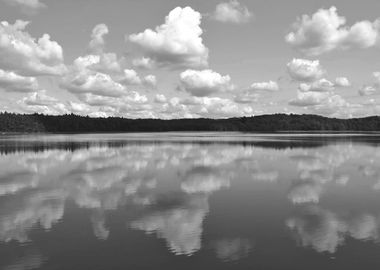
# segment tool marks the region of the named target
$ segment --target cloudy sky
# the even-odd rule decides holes
[[[54,114],[71,113],[94,116],[121,116],[133,118],[227,117],[279,113],[310,113],[343,118],[380,114],[380,0],[349,1],[345,0],[248,0],[186,0],[0,0],[0,111],[35,112]]]

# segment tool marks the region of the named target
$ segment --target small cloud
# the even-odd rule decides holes
[[[152,75],[148,75],[143,78],[143,84],[150,87],[155,88],[157,85],[157,80],[156,76]]]
[[[91,35],[91,40],[89,44],[89,46],[91,53],[96,54],[100,54],[103,52],[105,44],[104,36],[108,34],[109,32],[107,25],[103,24],[99,24],[94,27],[94,28]]]
[[[234,89],[230,76],[228,75],[223,76],[218,73],[211,70],[204,70],[200,71],[194,70],[186,70],[180,74],[180,88],[194,96],[200,97],[204,97],[216,93],[224,92],[229,91]]]
[[[39,0],[2,0],[6,3],[11,6],[13,6],[19,8],[20,8],[21,12],[22,12],[29,15],[33,15],[35,14],[42,9],[47,8],[47,5],[43,3]]]
[[[358,90],[360,96],[369,96],[375,94],[377,92],[377,88],[373,86],[364,86],[360,88],[359,91]]]
[[[250,90],[246,90],[238,94],[234,97],[234,101],[237,103],[245,104],[249,103],[253,103],[258,101],[258,98],[261,96],[256,92],[254,92]]]
[[[351,86],[351,82],[345,77],[337,77],[335,80],[335,86],[340,87],[349,87]]]
[[[373,72],[373,74],[372,75],[375,80],[375,82],[371,85],[365,85],[360,88],[359,91],[358,90],[360,96],[368,96],[376,94],[379,91],[380,87],[380,72]]]
[[[273,81],[268,81],[270,82],[265,82],[253,83],[250,87],[251,90],[260,91],[268,91],[272,92],[279,91],[280,88],[279,87],[278,83]]]
[[[122,79],[121,78],[120,83],[124,84],[125,85],[141,85],[142,82],[141,79],[135,70],[129,69],[125,69],[124,72]]]
[[[141,57],[143,58],[138,58],[133,60],[132,63],[133,66],[137,68],[146,69],[153,69],[155,65],[154,61],[152,59],[145,57]]]
[[[321,78],[325,73],[325,71],[318,60],[310,61],[312,60],[300,59],[293,59],[292,61],[287,64],[287,69],[289,74],[291,78],[297,81],[308,82],[313,82]]]
[[[214,20],[219,21],[225,23],[231,23],[240,24],[249,22],[253,16],[246,6],[244,6],[237,1],[236,0],[232,0],[229,2],[219,3],[216,7],[216,9],[212,17]]]
[[[335,88],[335,84],[325,79],[321,79],[319,80],[314,82],[310,84],[306,84],[304,83],[300,84],[299,89],[300,90],[303,92],[309,92],[307,91],[316,92],[330,92],[334,90]]]
[[[154,101],[156,103],[163,104],[167,103],[167,99],[165,95],[160,94],[156,94]]]
[[[327,99],[329,95],[328,93],[320,92],[308,92],[298,91],[298,94],[296,99],[290,101],[289,104],[293,106],[299,106],[304,107],[313,106],[321,104]]]

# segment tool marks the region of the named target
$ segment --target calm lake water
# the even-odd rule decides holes
[[[0,269],[12,270],[39,269],[93,270],[98,269],[278,269],[380,269],[380,135],[254,135],[233,133],[161,133],[157,134],[139,134],[12,136],[0,136]]]

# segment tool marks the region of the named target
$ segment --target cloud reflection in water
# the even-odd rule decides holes
[[[216,144],[132,143],[119,147],[94,147],[78,149],[72,152],[61,150],[15,153],[0,156],[0,241],[7,243],[14,241],[21,243],[31,241],[30,232],[36,228],[48,231],[63,220],[67,207],[67,202],[72,202],[76,207],[88,210],[94,236],[104,242],[114,233],[108,223],[108,211],[118,211],[128,206],[138,210],[136,215],[128,225],[130,229],[143,231],[163,239],[171,253],[179,255],[192,255],[202,249],[205,231],[204,226],[205,220],[212,217],[213,205],[209,202],[213,196],[230,192],[229,190],[244,184],[253,191],[261,185],[283,189],[290,208],[302,209],[286,221],[286,226],[295,236],[302,247],[312,247],[315,251],[333,253],[350,237],[359,241],[378,241],[379,215],[363,210],[354,215],[341,214],[334,210],[329,210],[328,204],[322,207],[318,205],[331,195],[334,190],[350,189],[354,195],[357,175],[365,176],[369,191],[375,192],[379,185],[380,166],[379,162],[380,152],[377,148],[348,144],[334,144],[316,148],[290,148],[280,149],[238,144]],[[248,256],[252,248],[251,240],[245,239],[243,234],[248,232],[242,230],[242,237],[211,240],[217,258],[224,261],[232,261]],[[248,200],[245,206],[252,207]],[[230,198],[229,203],[234,204],[234,200]],[[267,211],[264,204],[262,211]]]

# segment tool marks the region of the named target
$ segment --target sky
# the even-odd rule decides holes
[[[345,0],[226,0],[107,0],[0,0],[0,111],[27,113],[63,114],[71,113],[96,117],[119,116],[131,118],[224,118],[279,113],[308,113],[341,118],[363,117],[380,114],[380,0],[349,1]]]

